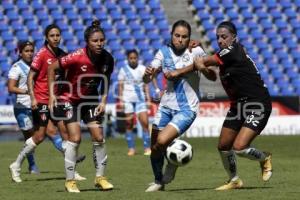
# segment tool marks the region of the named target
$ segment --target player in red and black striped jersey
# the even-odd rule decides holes
[[[111,73],[113,72],[114,62],[113,57],[104,48],[105,40],[105,36],[98,20],[96,20],[85,30],[84,37],[87,44],[85,48],[79,49],[73,53],[63,57],[51,65],[48,70],[48,82],[50,95],[49,100],[49,108],[53,109],[57,103],[57,98],[55,95],[53,87],[55,75],[55,70],[62,68],[68,71],[65,79],[70,83],[70,87],[61,94],[59,100],[65,103],[66,117],[65,121],[70,137],[66,145],[65,160],[65,164],[66,178],[65,187],[68,192],[73,192],[77,193],[81,191],[77,187],[74,179],[74,175],[76,156],[81,139],[80,124],[81,119],[87,124],[93,141],[93,159],[95,164],[96,172],[95,185],[103,190],[109,190],[113,189],[113,185],[109,183],[104,175],[107,161],[107,156],[105,146],[105,142],[102,123],[106,105],[109,86]]]
[[[220,72],[220,78],[223,86],[231,102],[231,106],[224,121],[219,140],[218,149],[220,153],[224,167],[229,176],[229,182],[221,187],[216,188],[216,190],[224,190],[241,188],[243,184],[237,174],[235,154],[253,160],[259,161],[262,169],[262,177],[264,181],[268,181],[271,177],[272,173],[271,157],[271,153],[263,152],[249,145],[259,135],[266,125],[272,110],[271,99],[268,91],[253,61],[248,55],[244,48],[237,40],[237,30],[234,24],[228,21],[224,21],[218,25],[216,34],[220,50],[214,55],[196,59],[195,64],[198,69],[209,66],[219,66]]]

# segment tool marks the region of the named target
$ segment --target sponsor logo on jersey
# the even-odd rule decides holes
[[[83,72],[87,71],[87,65],[83,65],[82,67],[81,65],[81,69]]]
[[[225,49],[221,50],[219,54],[220,56],[221,57],[229,53],[231,51],[228,49]]]
[[[44,112],[41,116],[42,121],[46,121],[47,118],[45,113]]]
[[[66,115],[68,119],[72,118],[73,114],[73,111],[72,110],[68,110],[66,113]]]
[[[183,63],[184,62],[188,62],[190,59],[189,55],[188,54],[184,54],[182,58]]]
[[[47,58],[47,62],[50,66],[52,63],[52,59],[50,57],[48,60]]]

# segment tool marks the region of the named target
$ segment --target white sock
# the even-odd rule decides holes
[[[259,150],[253,147],[250,147],[239,151],[235,151],[235,153],[239,156],[247,158],[251,160],[262,161],[264,161],[266,157],[266,154]]]
[[[64,162],[65,160],[65,166],[66,180],[74,180],[75,173],[76,161],[76,157],[79,145],[79,144],[68,141],[66,143],[65,157]]]
[[[105,175],[104,174],[107,162],[107,157],[105,145],[105,142],[100,143],[98,142],[93,142],[93,158],[95,166],[96,172],[96,177],[101,176]]]
[[[63,140],[62,143],[62,148],[65,153],[66,150],[66,145],[67,141],[65,140]]]
[[[230,180],[234,181],[239,178],[237,174],[237,172],[236,159],[235,154],[233,150],[229,150],[231,151],[219,151],[222,161],[224,168],[226,171],[228,175]]]
[[[26,157],[27,154],[33,151],[36,147],[37,146],[32,139],[32,137],[31,137],[27,139],[24,144],[23,148],[20,152],[15,162],[15,164],[16,164],[18,168],[20,168],[23,162]]]

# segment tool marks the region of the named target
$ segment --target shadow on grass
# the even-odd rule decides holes
[[[212,190],[215,190],[215,188],[180,188],[178,189],[168,189],[164,191],[167,192],[173,192],[194,191]],[[249,190],[264,189],[271,189],[274,187],[268,187],[270,186],[264,187],[253,187],[249,186],[251,187],[244,187],[236,190]],[[231,191],[233,191],[232,189]],[[221,190],[220,192],[222,192]]]
[[[95,188],[91,188],[93,189],[80,189],[81,194],[83,192],[112,192],[118,190],[116,191],[120,191],[120,189],[119,188],[115,188],[112,190],[102,190]],[[64,190],[58,190],[55,192],[67,192]]]
[[[37,181],[50,181],[61,180],[65,180],[65,177],[52,177],[48,178],[39,178],[35,180]]]

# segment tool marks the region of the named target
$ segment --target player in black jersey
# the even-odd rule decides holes
[[[225,184],[215,189],[220,190],[237,189],[243,187],[243,182],[238,176],[237,171],[235,154],[253,160],[259,161],[261,167],[263,180],[268,181],[272,176],[271,154],[267,152],[263,152],[251,146],[251,142],[259,135],[266,125],[272,110],[271,99],[269,93],[260,76],[255,64],[247,54],[244,48],[237,40],[237,30],[234,24],[228,21],[224,21],[218,25],[216,34],[220,50],[214,55],[195,59],[196,68],[199,69],[210,66],[219,66],[221,82],[231,102],[231,106],[228,112],[221,131],[218,147],[224,167],[229,176],[229,181]]]

